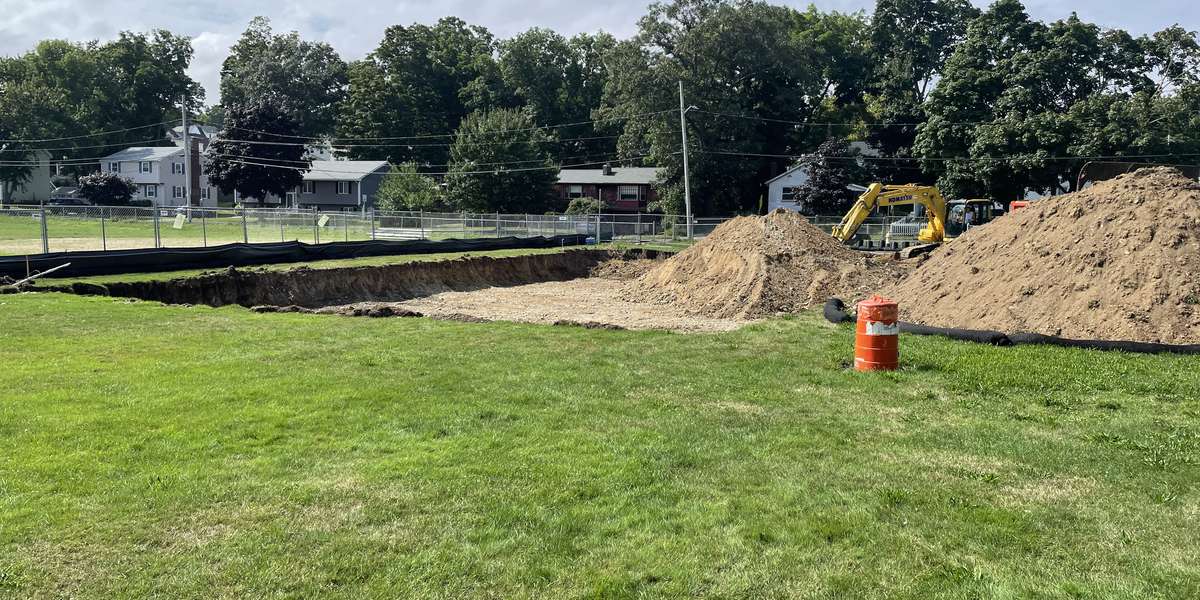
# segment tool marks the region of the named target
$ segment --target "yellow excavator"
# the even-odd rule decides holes
[[[926,225],[918,231],[917,240],[923,244],[939,244],[948,240],[947,231],[948,204],[936,187],[913,184],[893,185],[873,183],[857,200],[838,225],[832,231],[833,236],[843,242],[848,242],[853,238],[863,223],[877,207],[909,205],[919,205],[925,208]],[[998,215],[989,199],[951,201],[957,227],[951,227],[951,233],[960,233],[970,226],[984,224]]]

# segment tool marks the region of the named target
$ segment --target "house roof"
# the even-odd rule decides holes
[[[606,184],[645,185],[652,184],[658,180],[658,168],[613,167],[611,175],[605,175],[603,169],[562,169],[559,173],[558,184]]]
[[[877,157],[880,155],[877,149],[866,142],[858,141],[854,141],[849,144],[852,151],[857,150],[860,155],[868,157]],[[796,164],[786,170],[778,175],[766,181],[764,185],[769,185],[777,180],[789,175],[802,168],[802,164]]]
[[[199,136],[210,139],[215,137],[220,131],[215,127],[207,125],[189,124],[189,134],[193,136]],[[182,137],[182,125],[173,127],[170,131],[172,138],[177,139]]]
[[[105,157],[101,160],[108,161],[155,161],[174,156],[181,156],[183,151],[180,147],[171,146],[169,147],[130,147]]]
[[[359,180],[381,169],[389,166],[386,161],[351,161],[329,160],[314,160],[311,164],[311,169],[305,173],[303,179],[307,181],[334,181]]]

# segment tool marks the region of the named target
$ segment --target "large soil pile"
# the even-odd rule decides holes
[[[1042,200],[975,230],[937,250],[913,275],[887,292],[899,301],[903,319],[932,325],[1013,332],[1024,331],[1074,338],[1176,343],[1200,343],[1200,186],[1175,170],[1161,167],[1139,170],[1073,194]]]
[[[779,210],[764,217],[739,217],[723,224],[694,246],[664,262],[629,284],[630,295],[642,301],[674,304],[690,312],[721,318],[751,318],[783,312],[793,312],[838,297],[850,300],[866,296],[903,275],[903,269],[890,260],[871,257],[847,248],[794,212]]]

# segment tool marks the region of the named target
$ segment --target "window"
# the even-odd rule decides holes
[[[184,186],[172,186],[172,198],[179,199],[183,198],[185,194],[185,190]]]
[[[350,181],[337,181],[337,189],[336,193],[339,195],[350,195]]]
[[[184,174],[184,163],[178,163],[172,162],[172,174]]]
[[[568,198],[572,199],[579,198],[583,197],[583,185],[570,185],[568,192]]]
[[[202,200],[206,200],[210,199],[210,187],[202,187],[200,191],[200,197]]]
[[[152,166],[153,168],[153,163],[148,161],[141,161],[139,164],[139,173],[152,173],[153,171]]]
[[[782,187],[782,201],[789,202],[796,202],[799,195],[799,187]]]
[[[147,198],[157,198],[157,185],[152,184],[148,184],[143,186],[143,195]]]
[[[316,188],[315,181],[304,181],[302,191],[303,194],[316,194]]]
[[[629,185],[623,185],[618,188],[620,200],[625,201],[636,201],[640,200],[640,187],[635,185],[631,186]]]
[[[121,173],[121,163],[117,161],[109,162],[109,171],[113,173]]]

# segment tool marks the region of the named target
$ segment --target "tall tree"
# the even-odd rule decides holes
[[[849,143],[840,138],[833,138],[821,144],[815,152],[802,158],[798,164],[805,166],[808,177],[800,186],[799,195],[806,209],[813,214],[841,214],[847,211],[855,199],[857,194],[848,188],[853,184],[866,184],[870,178],[868,169],[858,163],[858,153]]]
[[[905,158],[910,156],[918,124],[924,121],[924,103],[946,61],[965,36],[968,23],[980,13],[966,0],[878,0],[871,20],[869,57],[872,65],[872,76],[868,84],[868,104],[875,126],[870,129],[869,141],[878,148],[883,156]],[[911,171],[905,168],[888,169],[889,164],[884,160],[881,176],[886,179],[911,178]],[[905,161],[898,161],[897,165],[906,165]]]
[[[559,155],[575,160],[597,160],[616,151],[615,140],[604,138],[610,129],[590,123],[591,112],[600,106],[607,73],[604,61],[616,44],[615,38],[608,34],[581,34],[569,39],[549,30],[535,28],[522,33],[500,44],[499,68],[506,90],[513,95],[516,103],[529,107],[542,124],[573,124],[559,129],[560,138],[564,138]]]
[[[495,39],[485,28],[469,25],[458,18],[446,17],[431,26],[420,24],[388,27],[378,47],[364,59],[351,65],[349,72],[350,92],[339,117],[338,136],[345,138],[391,138],[391,142],[353,148],[349,154],[356,159],[388,160],[394,163],[414,161],[423,167],[437,169],[448,162],[450,140],[444,134],[454,130],[468,113],[478,108],[488,108],[501,103],[503,94],[499,71],[494,59]]]
[[[479,212],[540,213],[553,207],[553,187],[557,179],[557,170],[552,159],[552,138],[542,129],[536,127],[531,110],[498,109],[472,113],[465,118],[458,130],[451,152],[451,163],[446,180],[449,199],[455,210]]]
[[[348,80],[347,65],[328,43],[303,40],[296,31],[283,34],[274,33],[267,18],[255,16],[222,65],[220,86],[222,101],[227,104],[241,104],[265,94],[275,96],[298,127],[291,135],[315,137],[333,134],[338,107],[345,97]]]
[[[225,103],[224,129],[221,136],[212,142],[206,151],[205,173],[213,184],[226,194],[237,192],[243,197],[264,200],[269,194],[282,199],[301,184],[304,174],[311,166],[305,146],[286,136],[292,135],[298,125],[284,103],[268,95],[238,103]]]
[[[193,54],[190,39],[159,29],[148,34],[122,32],[116,40],[104,43],[95,42],[75,43],[59,40],[47,40],[40,43],[30,52],[13,58],[0,58],[0,81],[5,86],[26,86],[54,99],[44,106],[37,104],[31,128],[41,130],[45,135],[37,137],[73,137],[104,132],[116,132],[59,143],[53,147],[80,146],[77,152],[65,152],[75,158],[90,158],[111,152],[113,148],[137,143],[146,144],[163,139],[170,124],[158,124],[178,118],[180,100],[195,110],[203,98],[203,89],[185,73]]]
[[[696,214],[723,214],[756,208],[762,182],[786,167],[786,159],[769,157],[804,154],[820,143],[828,132],[808,125],[814,121],[851,119],[862,79],[861,62],[864,23],[858,17],[833,13],[804,12],[760,2],[721,0],[677,0],[651,5],[634,40],[620,44],[609,56],[610,75],[605,90],[605,106],[596,114],[603,118],[627,118],[619,147],[626,157],[648,154],[647,161],[662,167],[665,182],[658,187],[663,209],[673,212],[683,209],[682,166],[678,112],[667,112],[678,106],[677,86],[682,80],[688,102],[702,109],[688,113],[693,204]]]

